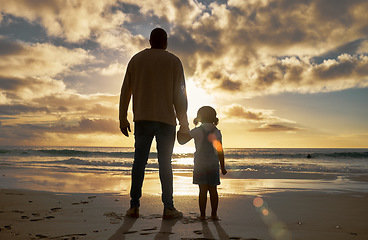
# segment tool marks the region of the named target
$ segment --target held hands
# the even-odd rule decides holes
[[[221,168],[221,171],[223,175],[226,175],[227,174],[227,170],[225,168]]]
[[[184,144],[191,140],[193,138],[188,134],[190,133],[186,133],[180,132],[180,129],[177,133],[177,137],[179,144],[183,145]]]

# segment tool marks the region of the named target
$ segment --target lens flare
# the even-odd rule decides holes
[[[286,224],[279,220],[278,220],[276,215],[272,210],[268,208],[268,204],[260,197],[255,197],[253,200],[253,204],[262,217],[262,219],[266,225],[268,225],[271,236],[276,240],[291,240],[292,238],[291,234],[288,230]]]
[[[213,133],[212,133],[208,135],[208,141],[212,143],[213,145],[213,146],[217,152],[222,152],[223,150],[221,142],[217,140],[217,138],[215,134]]]
[[[262,211],[262,213],[264,216],[268,216],[269,214],[268,208],[267,210],[265,207]]]
[[[263,203],[263,199],[261,197],[257,197],[253,199],[253,205],[258,208],[262,207],[264,202]]]
[[[214,142],[213,140],[213,145],[217,152],[222,152],[223,151],[221,142],[217,140],[215,140]]]

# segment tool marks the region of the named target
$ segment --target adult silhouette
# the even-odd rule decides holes
[[[161,28],[154,28],[151,33],[149,40],[151,47],[144,50],[133,56],[128,64],[120,95],[119,114],[120,126],[121,132],[129,138],[130,124],[127,118],[127,112],[131,97],[133,104],[133,113],[135,144],[135,150],[134,159],[131,176],[130,207],[127,212],[127,216],[134,217],[139,217],[140,199],[142,195],[142,186],[144,179],[145,169],[153,139],[155,136],[157,149],[162,195],[162,200],[164,207],[163,218],[170,218],[181,217],[183,214],[175,209],[173,201],[173,176],[171,162],[172,153],[175,140],[177,119],[178,119],[180,127],[179,132],[185,133],[189,132],[187,116],[187,101],[185,85],[185,79],[182,64],[179,58],[166,50],[168,44],[167,33]]]

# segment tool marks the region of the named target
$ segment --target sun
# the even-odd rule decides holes
[[[214,98],[214,97],[207,93],[204,89],[197,86],[193,79],[189,78],[186,82],[186,87],[188,102],[188,119],[189,123],[192,123],[192,121],[196,116],[198,109],[203,106],[211,106],[215,108],[216,109]]]

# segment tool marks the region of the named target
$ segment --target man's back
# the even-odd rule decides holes
[[[178,57],[162,49],[145,49],[134,56],[129,63],[126,76],[124,81],[128,81],[133,95],[133,103],[134,121],[138,121],[145,120],[162,122],[172,125],[176,125],[176,115],[174,109],[174,105],[179,105],[179,111],[184,103],[186,112],[186,97],[184,100],[185,94],[185,83],[182,65]]]

